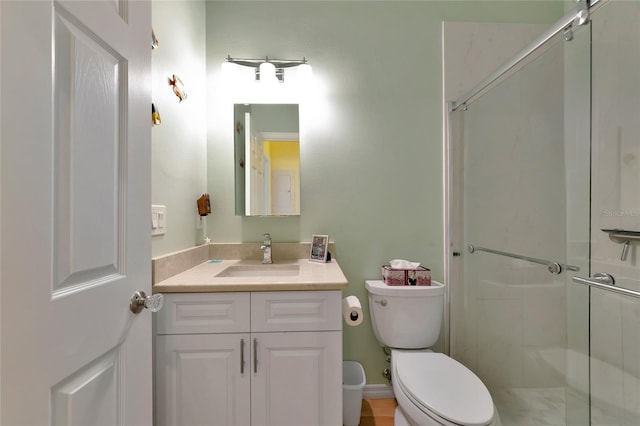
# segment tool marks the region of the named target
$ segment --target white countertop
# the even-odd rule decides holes
[[[153,293],[223,292],[250,291],[325,290],[336,290],[346,288],[348,283],[343,273],[335,259],[327,263],[313,262],[306,259],[276,261],[273,265],[299,265],[299,274],[292,276],[273,276],[216,277],[216,275],[228,267],[234,265],[262,265],[261,261],[249,260],[223,260],[218,263],[205,262],[153,285]],[[263,265],[268,268],[271,265]]]

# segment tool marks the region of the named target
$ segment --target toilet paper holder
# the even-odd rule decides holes
[[[361,324],[363,320],[363,314],[361,304],[359,300],[356,296],[351,295],[343,298],[342,309],[343,313],[343,317],[346,324],[350,326],[357,326]]]

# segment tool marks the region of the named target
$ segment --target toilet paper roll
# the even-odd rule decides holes
[[[343,299],[343,316],[345,321],[347,325],[352,326],[357,326],[362,323],[363,317],[362,309],[361,304],[359,300],[356,296],[348,296]]]

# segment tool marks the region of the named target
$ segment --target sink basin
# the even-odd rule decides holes
[[[266,264],[262,265],[231,265],[214,276],[219,277],[270,277],[293,276],[297,276],[299,273],[300,266],[293,264],[277,265],[279,264]]]

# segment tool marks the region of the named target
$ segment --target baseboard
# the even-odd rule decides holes
[[[394,398],[394,394],[391,385],[385,384],[366,384],[363,389],[363,399],[375,399]]]

